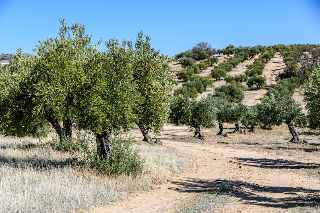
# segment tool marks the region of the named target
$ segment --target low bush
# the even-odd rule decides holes
[[[221,68],[215,68],[217,69],[212,69],[211,73],[211,77],[217,80],[221,80],[219,79],[226,77],[226,75],[227,71],[225,69]]]
[[[264,86],[266,85],[266,78],[263,76],[256,76],[249,78],[249,79],[247,83],[247,86],[250,88],[252,88],[255,84],[256,88],[256,89],[260,89]]]
[[[187,58],[181,58],[179,61],[183,68],[189,67],[193,67],[191,66],[195,65],[195,60],[191,58],[185,57]]]
[[[217,63],[218,63],[218,58],[214,56],[209,58],[204,62],[209,66],[212,66]]]
[[[205,62],[200,62],[198,65],[198,67],[202,70],[207,69],[207,66]]]
[[[108,160],[102,159],[96,155],[92,158],[90,163],[92,167],[100,173],[106,174],[112,176],[123,174],[135,176],[140,175],[142,172],[144,162],[139,155],[139,149],[133,148],[131,139],[127,140],[122,139],[122,138],[118,136],[114,138],[112,148],[113,153],[113,157]]]

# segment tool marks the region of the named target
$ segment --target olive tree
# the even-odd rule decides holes
[[[135,87],[134,93],[135,97],[133,108],[134,113],[136,116],[135,122],[140,129],[144,137],[144,141],[152,144],[153,143],[151,136],[149,135],[149,131],[154,131],[155,133],[159,133],[164,123],[167,119],[169,114],[169,106],[171,99],[171,90],[173,86],[172,71],[168,66],[164,66],[167,59],[157,51],[152,48],[150,44],[150,36],[144,36],[141,31],[138,35],[135,45],[133,63],[133,79]]]
[[[320,128],[320,63],[319,63],[317,68],[313,70],[311,75],[306,82],[306,85],[304,90],[305,92],[307,104],[308,114],[309,124],[311,128],[315,129]]]
[[[215,89],[215,93],[214,95],[215,97],[219,97],[228,101],[232,102],[239,103],[244,99],[244,95],[243,90],[245,90],[245,86],[244,86],[239,83],[230,83],[232,84],[227,84],[220,87],[218,87]]]
[[[264,86],[266,85],[266,77],[262,76],[257,76],[259,75],[251,77],[250,77],[247,83],[247,86],[250,88],[254,87],[252,86],[255,85],[256,87],[256,89],[260,89]]]
[[[209,95],[207,98],[216,109],[217,110],[216,115],[219,126],[219,131],[218,135],[223,135],[223,123],[229,123],[234,124],[236,125],[235,132],[240,132],[240,128],[239,124],[242,118],[245,114],[247,110],[246,106],[240,103],[235,103],[229,102],[226,100],[222,98],[213,96],[214,95]]]
[[[171,106],[171,112],[169,117],[169,121],[175,125],[179,125],[184,124],[189,126],[195,128],[195,133],[194,137],[201,139],[204,139],[204,135],[201,131],[201,127],[208,128],[215,127],[216,109],[211,100],[206,98],[199,101],[191,100],[186,96],[176,96]]]
[[[10,79],[11,85],[7,85],[2,83],[1,87],[10,92],[10,96],[3,94],[1,98],[1,107],[3,110],[1,116],[1,125],[4,131],[12,135],[23,136],[33,134],[37,128],[44,125],[49,122],[59,136],[61,142],[71,138],[72,130],[72,119],[76,118],[75,99],[86,82],[90,82],[90,76],[95,74],[91,68],[98,62],[95,60],[97,52],[96,48],[90,44],[91,40],[90,36],[85,35],[85,27],[78,24],[67,26],[64,20],[60,20],[61,24],[58,38],[50,38],[40,43],[35,49],[37,56],[27,56],[22,54],[18,54],[9,70],[4,77]],[[59,124],[63,122],[63,127]],[[90,85],[90,83],[85,84]]]
[[[259,125],[261,125],[259,118],[257,117],[258,113],[258,111],[256,105],[250,107],[248,107],[241,120],[241,123],[247,127],[245,128],[249,128],[249,132],[251,132],[255,133],[255,127]]]
[[[278,126],[282,124],[283,122],[287,125],[292,136],[291,142],[302,142],[300,139],[298,134],[295,128],[295,124],[302,127],[306,126],[306,117],[302,111],[300,104],[296,102],[289,96],[276,96],[272,93],[262,98],[261,103],[257,105],[258,113],[258,117],[260,121],[264,127],[276,125]]]

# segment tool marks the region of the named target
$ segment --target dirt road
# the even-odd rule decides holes
[[[174,178],[150,191],[137,194],[125,201],[113,204],[106,207],[94,209],[95,212],[176,212],[189,202],[196,195],[203,193],[222,194],[227,192],[233,197],[232,201],[215,211],[222,212],[291,212],[299,206],[312,206],[320,201],[320,179],[318,174],[320,165],[319,149],[311,149],[302,145],[288,143],[282,132],[280,137],[275,133],[257,136],[243,135],[231,136],[227,138],[220,137],[211,132],[206,134],[210,139],[207,143],[197,142],[176,141],[175,131],[168,131],[166,135],[170,135],[168,140],[163,140],[164,146],[190,154],[196,167],[189,169],[186,173],[178,175]],[[318,145],[319,141],[316,136],[308,139]],[[309,170],[316,173],[307,174]],[[191,134],[185,130],[186,136]],[[272,141],[278,138],[276,142]]]

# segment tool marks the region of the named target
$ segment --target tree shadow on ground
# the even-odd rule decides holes
[[[238,162],[243,165],[247,166],[251,166],[255,167],[273,169],[313,169],[320,168],[320,164],[311,163],[307,163],[295,161],[286,160],[282,159],[276,159],[258,158],[237,158]]]
[[[0,149],[13,149],[28,150],[33,149],[42,148],[48,145],[50,143],[28,143],[24,144],[10,144],[0,145]]]
[[[182,193],[206,193],[220,195],[228,195],[239,198],[246,204],[251,205],[257,205],[274,208],[279,208],[284,209],[296,207],[313,207],[317,205],[320,201],[320,196],[319,194],[320,190],[314,190],[301,187],[285,187],[263,186],[257,184],[249,183],[241,181],[221,180],[190,179],[183,181],[177,181],[171,182],[177,186],[169,189],[176,190]],[[284,194],[288,196],[279,198],[273,198],[271,193],[278,194]],[[258,193],[270,193],[270,197],[261,195]]]
[[[272,143],[271,147],[266,145],[262,146],[263,145],[262,143],[252,142],[242,141],[235,144],[253,145],[261,145],[260,147],[261,149],[272,150],[290,150],[297,151],[312,152],[316,152],[320,151],[320,149],[316,147],[294,147],[284,146],[278,145],[278,146],[275,144],[284,144],[279,142]],[[292,143],[291,146],[298,145],[300,144],[296,144]],[[313,146],[314,144],[309,143],[308,145],[309,145]],[[317,146],[319,145],[314,145]]]
[[[49,170],[58,168],[62,168],[72,166],[72,167],[79,166],[83,166],[84,164],[83,162],[79,161],[75,158],[69,158],[61,160],[57,160],[41,158],[36,156],[26,157],[14,157],[0,156],[0,167],[3,166],[8,166],[13,168],[26,169],[45,170]]]

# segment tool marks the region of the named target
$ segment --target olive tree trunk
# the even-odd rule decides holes
[[[67,141],[66,140],[66,138],[64,128],[62,128],[58,121],[52,108],[51,108],[47,111],[46,116],[47,120],[49,121],[55,130],[58,135],[61,142]]]
[[[219,123],[219,133],[216,135],[223,135],[223,124],[221,123]]]
[[[98,156],[103,159],[107,160],[111,160],[113,159],[112,146],[113,138],[111,134],[112,133],[108,134],[105,132],[101,133],[103,134],[97,134],[96,138],[98,146]]]
[[[142,140],[148,142],[150,144],[154,144],[154,143],[151,136],[150,136],[148,131],[143,123],[139,122],[136,122],[136,123],[138,126],[140,130],[143,135],[144,139]]]
[[[72,123],[71,119],[67,119],[63,121],[63,125],[65,134],[65,138],[68,140],[70,140],[72,137]]]
[[[202,140],[205,140],[204,135],[201,131],[201,128],[198,126],[194,127],[195,129],[195,133],[194,137]]]
[[[298,134],[295,128],[293,121],[288,122],[286,123],[288,126],[290,132],[292,136],[292,140],[291,138],[290,142],[298,143],[302,142],[300,139]]]
[[[255,130],[255,126],[253,125],[251,125],[249,132],[255,133],[256,131]]]
[[[239,124],[237,122],[235,125],[235,128],[234,132],[241,132],[241,129]]]

